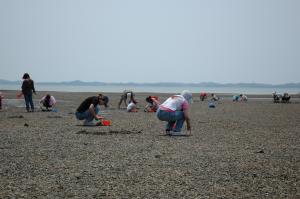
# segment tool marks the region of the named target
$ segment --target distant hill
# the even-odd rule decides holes
[[[129,86],[145,86],[162,87],[160,86],[167,87],[187,86],[198,87],[223,87],[256,88],[300,88],[300,83],[296,83],[278,84],[277,85],[273,84],[251,83],[228,83],[224,84],[212,82],[190,83],[168,82],[146,83],[137,83],[131,82],[123,83],[111,82],[113,83],[101,82],[85,82],[78,80],[74,80],[76,81],[60,82],[36,82],[36,84],[45,85],[72,85],[89,86],[93,85],[94,86],[116,85]],[[14,85],[17,84],[21,84],[21,81],[11,81],[0,79],[0,84],[10,84]]]

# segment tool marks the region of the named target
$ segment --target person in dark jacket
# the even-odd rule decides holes
[[[36,93],[34,85],[34,82],[30,77],[28,73],[26,73],[23,75],[22,92],[23,96],[24,96],[26,107],[27,112],[34,112],[34,105],[32,96],[34,92],[35,95]]]

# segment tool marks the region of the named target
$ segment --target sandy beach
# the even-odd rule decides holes
[[[75,110],[84,99],[98,93],[75,93],[51,92],[58,101],[57,112],[42,112],[26,113],[23,99],[16,100],[16,91],[3,91],[5,95],[3,109],[0,114],[0,198],[300,198],[300,97],[294,96],[288,104],[274,104],[270,96],[256,95],[249,96],[249,102],[231,102],[231,95],[221,95],[221,100],[216,104],[216,108],[209,108],[207,101],[201,102],[198,94],[194,94],[194,102],[191,106],[192,137],[176,137],[164,136],[164,122],[159,121],[154,113],[143,113],[143,108],[146,104],[145,99],[150,93],[136,93],[139,109],[138,113],[127,113],[124,106],[121,110],[117,109],[120,93],[103,93],[110,97],[109,108],[101,107],[100,115],[112,121],[112,126],[85,127],[74,116]],[[40,92],[34,97],[36,108],[39,100],[46,92]],[[170,94],[158,94],[160,102],[164,101]]]

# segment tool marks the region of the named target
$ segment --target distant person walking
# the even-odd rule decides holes
[[[25,100],[26,108],[27,112],[34,112],[34,105],[32,96],[34,92],[35,95],[36,93],[34,85],[34,82],[30,77],[28,73],[25,73],[23,76],[22,90],[22,94],[23,94]]]
[[[122,101],[123,103],[124,101],[126,108],[128,104],[127,103],[127,99],[129,99],[129,103],[131,101],[135,101],[134,97],[134,93],[130,90],[124,90],[121,96],[121,98],[118,104],[118,106],[119,110],[122,103]]]
[[[187,125],[187,130],[191,131],[191,126],[190,122],[189,109],[190,105],[192,102],[192,93],[188,91],[184,90],[180,95],[174,95],[168,98],[165,102],[160,105],[157,111],[157,116],[159,120],[168,122],[167,123],[166,128],[166,134],[171,135],[180,135],[181,130],[185,120]]]

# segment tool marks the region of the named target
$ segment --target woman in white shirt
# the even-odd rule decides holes
[[[190,119],[189,114],[189,109],[190,105],[192,102],[192,93],[188,91],[184,90],[180,95],[174,95],[168,98],[165,102],[160,105],[158,110],[157,111],[157,116],[159,120],[167,122],[166,129],[165,129],[167,134],[180,134],[180,133],[183,126],[185,120],[187,124],[187,130],[191,131]]]
[[[137,102],[135,100],[131,100],[127,107],[127,111],[130,112],[137,112],[137,107],[136,106]]]

